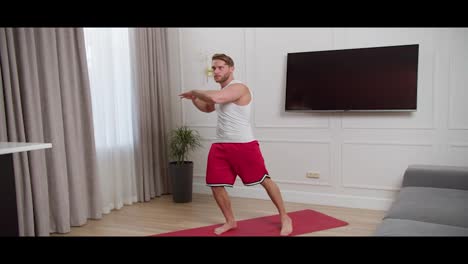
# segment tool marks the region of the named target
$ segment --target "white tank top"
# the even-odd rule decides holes
[[[232,102],[224,104],[215,104],[215,108],[217,113],[217,138],[214,142],[233,143],[243,143],[250,142],[255,140],[252,129],[250,120],[251,118],[251,107],[253,100],[253,95],[247,87],[251,96],[250,102],[246,105],[238,105]],[[232,84],[239,83],[243,83],[237,80],[232,80],[226,87]]]

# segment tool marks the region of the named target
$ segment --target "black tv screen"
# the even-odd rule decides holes
[[[419,44],[407,45],[335,50],[291,53],[287,54],[286,94],[285,101],[285,111],[415,111],[417,107],[417,92],[418,56]]]

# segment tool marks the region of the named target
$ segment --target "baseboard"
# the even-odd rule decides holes
[[[291,202],[308,204],[323,205],[341,207],[388,211],[393,201],[392,199],[388,199],[356,196],[316,193],[309,193],[298,191],[282,190],[282,195],[285,202]],[[232,197],[237,197],[261,199],[269,199],[269,198],[264,189],[256,187],[235,186],[232,188],[226,187],[226,189]],[[204,184],[200,183],[194,183],[193,192],[196,193],[211,194],[210,188]]]

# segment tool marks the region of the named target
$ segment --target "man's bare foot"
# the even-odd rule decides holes
[[[215,229],[214,232],[217,235],[219,235],[229,230],[234,229],[237,227],[237,223],[235,222],[231,223],[226,223],[223,225]]]
[[[292,233],[293,229],[292,225],[292,221],[290,217],[286,215],[281,218],[282,226],[280,234],[282,236],[287,236]]]

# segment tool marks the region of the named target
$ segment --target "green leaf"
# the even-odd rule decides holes
[[[201,138],[198,131],[189,128],[185,126],[181,126],[171,131],[170,136],[170,145],[169,143],[170,151],[170,158],[176,160],[177,165],[181,165],[185,161],[187,161],[189,153],[197,149],[202,146],[201,143]]]

